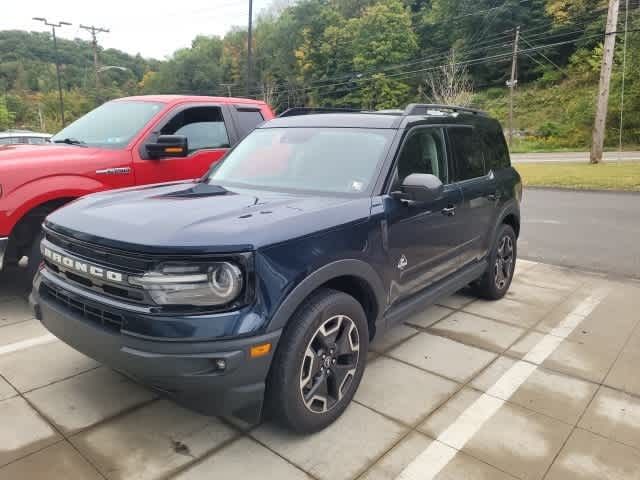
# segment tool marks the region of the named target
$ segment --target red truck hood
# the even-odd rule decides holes
[[[0,146],[0,161],[3,165],[8,161],[13,161],[18,165],[24,165],[24,162],[32,161],[49,163],[53,161],[62,160],[68,160],[91,157],[99,153],[104,153],[103,149],[88,147],[84,147],[61,144],[52,144],[48,145],[4,145]]]

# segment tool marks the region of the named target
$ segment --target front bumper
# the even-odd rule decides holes
[[[265,382],[281,331],[261,335],[228,340],[204,341],[161,341],[144,339],[113,330],[91,321],[77,311],[62,304],[50,296],[42,285],[45,280],[38,275],[30,300],[36,316],[51,333],[80,352],[152,388],[184,405],[207,415],[235,415],[252,422],[260,418],[265,389]],[[250,358],[250,347],[268,342],[272,345],[270,353],[264,357]],[[69,295],[91,308],[91,303],[71,292],[63,292]],[[224,360],[225,368],[219,369],[219,360]]]
[[[5,237],[1,238],[0,239],[0,272],[3,268],[4,262],[4,257],[7,250],[9,239]]]

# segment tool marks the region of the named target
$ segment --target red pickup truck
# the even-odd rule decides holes
[[[7,264],[17,263],[23,256],[29,257],[29,271],[34,274],[40,259],[39,244],[42,222],[45,216],[66,203],[86,194],[110,189],[196,178],[200,176],[230,148],[262,122],[273,118],[273,113],[265,102],[238,98],[170,95],[154,95],[123,98],[105,103],[74,122],[52,137],[49,145],[0,145],[0,270]]]

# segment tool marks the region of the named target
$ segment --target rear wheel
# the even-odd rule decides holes
[[[513,229],[510,225],[503,224],[500,228],[493,248],[489,258],[489,267],[483,276],[473,285],[474,291],[477,295],[483,298],[493,300],[497,300],[503,297],[507,292],[513,278],[517,255],[517,241],[515,233]]]
[[[302,433],[311,433],[325,428],[339,417],[350,403],[363,375],[368,348],[368,328],[366,316],[362,307],[354,298],[342,292],[327,289],[323,289],[308,299],[291,318],[280,342],[270,376],[269,389],[269,404],[271,412],[286,427]]]

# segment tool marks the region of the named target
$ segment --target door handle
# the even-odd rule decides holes
[[[442,214],[448,216],[455,216],[456,212],[456,207],[452,205],[446,207],[441,210]]]
[[[496,201],[500,199],[501,198],[501,194],[499,192],[495,192],[490,194],[489,193],[486,198],[491,201]]]

